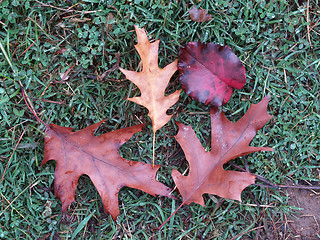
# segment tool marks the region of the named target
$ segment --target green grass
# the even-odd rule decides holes
[[[171,239],[230,239],[247,232],[243,237],[253,239],[257,233],[256,227],[263,226],[259,235],[268,237],[271,231],[279,238],[282,226],[295,209],[289,206],[285,191],[249,186],[242,194],[243,203],[212,196],[204,195],[207,208],[197,205],[183,206],[161,231],[154,231],[179,205],[182,199],[174,200],[161,197],[156,198],[135,189],[124,188],[119,192],[120,213],[116,224],[103,210],[100,197],[87,176],[80,177],[75,201],[68,211],[66,218],[62,218],[60,201],[54,196],[54,160],[41,167],[44,150],[43,136],[44,126],[39,124],[27,108],[18,81],[22,83],[42,121],[80,129],[103,119],[108,119],[101,129],[101,133],[145,122],[149,123],[147,130],[137,134],[121,148],[122,155],[128,159],[152,163],[152,135],[146,109],[125,99],[139,94],[139,90],[116,69],[117,53],[121,55],[119,65],[126,69],[138,70],[139,57],[134,49],[135,39],[134,25],[144,27],[151,39],[160,39],[159,65],[163,67],[178,57],[178,47],[188,42],[200,40],[228,45],[244,63],[247,73],[247,85],[241,90],[236,91],[228,104],[222,108],[229,119],[238,120],[247,110],[252,102],[256,103],[268,94],[272,95],[268,110],[274,117],[254,138],[252,145],[273,147],[276,152],[265,152],[252,154],[246,157],[251,172],[258,174],[277,184],[284,184],[289,180],[319,180],[320,112],[319,94],[320,90],[320,7],[318,0],[310,0],[309,12],[305,1],[300,7],[297,1],[202,1],[198,4],[191,1],[100,1],[96,0],[72,1],[42,1],[53,6],[43,5],[35,1],[1,0],[0,5],[0,40],[4,51],[0,50],[0,178],[5,172],[4,179],[0,183],[0,239],[7,239]],[[158,174],[158,180],[173,188],[174,184],[170,176],[171,167],[184,172],[187,165],[182,151],[173,137],[178,130],[172,119],[157,135],[156,155],[157,163],[165,165]],[[193,126],[202,144],[208,148],[210,141],[209,107],[195,101],[182,92],[179,102],[170,110],[174,115],[174,119]],[[213,16],[213,20],[203,23],[195,23],[189,18],[188,11],[194,4],[207,10]],[[168,88],[168,93],[180,88],[176,73]],[[76,64],[65,84],[61,82],[60,75]],[[111,69],[103,80],[98,79],[107,69]],[[74,12],[63,11],[71,6],[75,3]],[[232,162],[242,166],[241,158]]]

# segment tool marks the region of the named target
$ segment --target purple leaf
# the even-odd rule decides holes
[[[233,88],[241,89],[244,85],[246,81],[245,69],[238,57],[236,56],[228,46],[223,46],[211,43],[190,42],[180,49],[179,54],[180,61],[178,64],[178,68],[180,72],[180,76],[179,79],[183,88],[189,96],[207,105],[208,104],[218,107],[228,102],[233,92]]]

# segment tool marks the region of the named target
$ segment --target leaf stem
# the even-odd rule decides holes
[[[156,131],[153,131],[153,146],[152,150],[153,158],[153,162],[152,166],[154,169],[155,163],[155,135]]]

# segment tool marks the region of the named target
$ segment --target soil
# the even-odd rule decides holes
[[[290,206],[294,206],[302,209],[303,210],[294,210],[297,214],[292,217],[289,222],[289,235],[287,239],[303,240],[307,240],[320,239],[320,191],[316,191],[299,189],[288,189],[287,191],[289,195],[290,199],[289,204]],[[318,185],[319,183],[315,184]]]

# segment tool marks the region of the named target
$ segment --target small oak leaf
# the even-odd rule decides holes
[[[167,110],[178,101],[181,90],[179,90],[165,97],[165,90],[170,79],[177,69],[177,60],[176,60],[161,70],[158,65],[158,58],[159,40],[152,43],[150,43],[144,30],[135,26],[138,42],[138,43],[135,47],[141,57],[142,65],[142,71],[140,72],[131,71],[120,68],[120,71],[125,74],[126,78],[138,86],[141,92],[141,96],[127,99],[129,100],[146,107],[149,111],[148,115],[152,121],[153,128],[153,132],[155,132],[163,126],[170,120],[171,116],[166,114]]]

